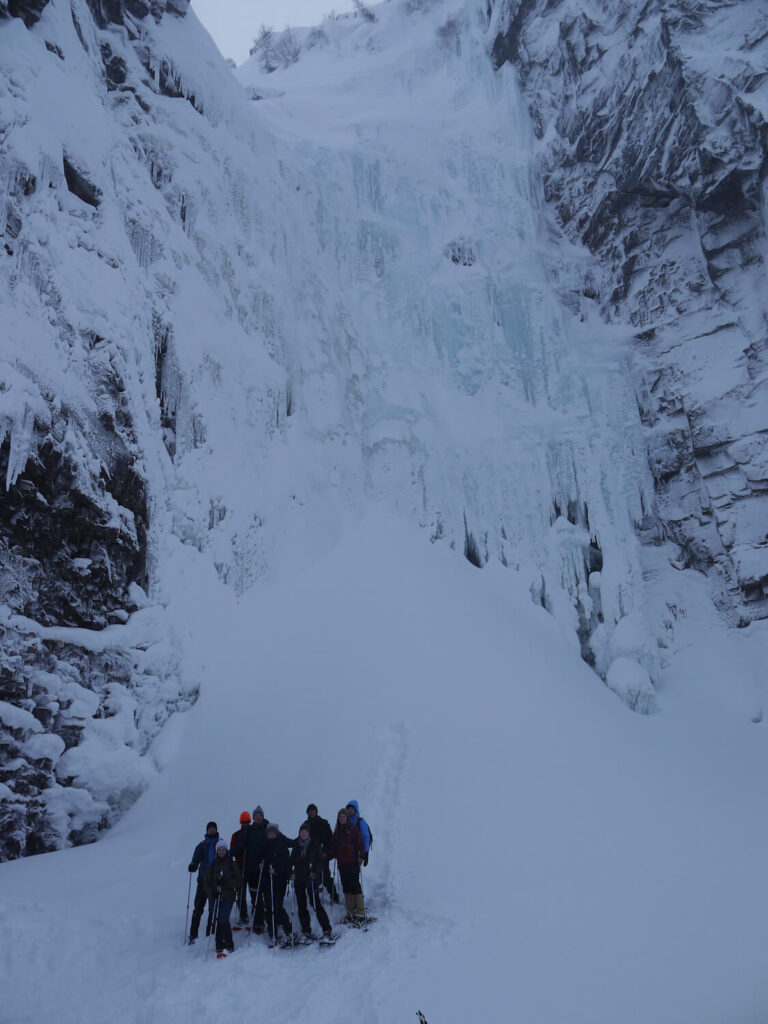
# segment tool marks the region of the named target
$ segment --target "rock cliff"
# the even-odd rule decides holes
[[[638,403],[645,427],[663,537],[676,543],[678,567],[690,566],[711,576],[717,602],[731,621],[743,624],[768,613],[768,309],[765,298],[766,214],[765,178],[768,171],[768,16],[762,3],[727,0],[576,3],[524,0],[495,5],[493,55],[497,67],[508,61],[518,69],[540,145],[539,157],[546,195],[564,232],[595,255],[591,269],[583,274],[582,306],[597,306],[607,322],[631,330]]]

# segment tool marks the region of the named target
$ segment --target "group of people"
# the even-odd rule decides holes
[[[302,935],[312,938],[310,908],[314,911],[324,937],[330,939],[333,932],[328,915],[322,904],[321,890],[325,889],[331,901],[338,904],[339,896],[331,869],[331,861],[336,861],[345,901],[345,923],[359,924],[365,921],[365,908],[360,876],[361,868],[368,864],[372,836],[368,823],[360,816],[358,802],[353,800],[338,812],[335,828],[319,815],[317,806],[311,802],[306,809],[307,819],[301,824],[296,839],[287,838],[275,823],[267,820],[261,807],[257,805],[252,816],[245,810],[240,816],[240,828],[232,835],[229,845],[220,837],[216,822],[208,821],[204,839],[196,846],[188,868],[190,873],[197,872],[197,885],[188,942],[195,943],[206,902],[209,906],[206,936],[215,931],[217,953],[235,950],[229,916],[237,903],[241,925],[261,935],[266,927],[271,942],[276,942],[278,925],[286,937],[292,936],[292,924],[284,906],[288,883],[293,883]]]

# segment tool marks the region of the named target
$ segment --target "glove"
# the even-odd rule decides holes
[[[188,866],[188,871],[191,873],[195,871],[196,869],[194,864],[190,863]]]
[[[363,858],[363,862],[362,862],[364,866],[368,866],[369,856],[366,852]]]

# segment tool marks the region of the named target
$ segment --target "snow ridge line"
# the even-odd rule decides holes
[[[373,785],[368,810],[363,814],[373,827],[374,845],[371,855],[371,862],[376,866],[375,879],[371,886],[365,886],[367,903],[372,895],[380,912],[385,907],[397,907],[397,895],[394,862],[401,826],[398,813],[402,783],[409,750],[408,728],[405,722],[401,721],[390,726],[381,737],[380,746],[386,752],[381,759],[381,765]],[[367,878],[363,875],[364,887]]]

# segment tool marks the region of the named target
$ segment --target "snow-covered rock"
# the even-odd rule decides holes
[[[624,657],[619,657],[612,662],[607,671],[606,680],[608,687],[616,693],[629,708],[643,714],[650,714],[657,710],[654,688],[649,674],[645,668],[632,659]]]

